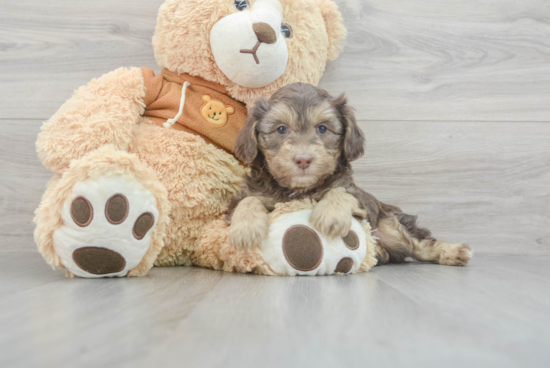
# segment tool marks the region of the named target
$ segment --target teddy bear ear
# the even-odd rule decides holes
[[[230,115],[234,114],[235,113],[235,109],[231,106],[228,106],[226,110],[227,114]]]
[[[213,99],[208,95],[204,95],[203,97],[202,95],[202,100],[206,102],[209,102]]]
[[[336,3],[330,0],[315,0],[320,9],[325,22],[329,41],[328,60],[333,60],[338,57],[344,46],[344,41],[347,35],[347,31],[343,23],[343,19]]]

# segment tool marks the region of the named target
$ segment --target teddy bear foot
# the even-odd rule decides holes
[[[349,274],[368,270],[376,261],[372,254],[367,258],[374,260],[365,269],[365,263],[368,247],[374,248],[370,233],[368,235],[359,221],[353,219],[351,229],[348,235],[344,237],[329,238],[325,237],[315,230],[309,222],[312,210],[303,210],[282,215],[274,222],[270,226],[269,234],[261,246],[264,260],[276,274],[293,276],[300,275],[314,276],[318,275]],[[366,244],[370,240],[370,244]]]
[[[54,247],[64,266],[75,275],[88,278],[105,277],[123,277],[140,263],[150,246],[152,230],[156,224],[159,214],[154,197],[151,192],[135,181],[123,176],[90,178],[75,185],[72,191],[72,200],[65,203],[62,213],[63,225],[56,230],[53,235]]]

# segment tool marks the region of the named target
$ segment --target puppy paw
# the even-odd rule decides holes
[[[376,257],[378,261],[377,265],[383,265],[389,263],[390,259],[390,256],[386,249],[379,245],[376,245],[375,251]]]
[[[349,233],[352,222],[352,216],[350,212],[344,211],[339,208],[334,208],[328,202],[320,201],[314,208],[309,219],[309,220],[313,227],[323,235],[330,238],[340,237],[344,237]]]
[[[443,248],[441,253],[439,262],[441,265],[458,266],[465,266],[469,261],[473,255],[472,248],[467,244],[446,244]]]
[[[246,222],[242,221],[232,222],[229,232],[229,240],[231,245],[240,250],[247,250],[252,248],[252,247],[260,245],[267,234],[269,229],[269,225],[267,215],[260,213],[255,218],[251,218]]]

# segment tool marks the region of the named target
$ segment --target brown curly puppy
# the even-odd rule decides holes
[[[368,219],[378,239],[377,254],[380,264],[391,262],[403,262],[408,256],[420,261],[433,262],[447,265],[464,266],[472,257],[472,249],[466,244],[450,244],[433,238],[429,230],[417,226],[416,216],[406,215],[398,208],[381,202],[355,185],[350,162],[364,155],[365,137],[356,122],[353,108],[349,107],[345,95],[333,98],[325,91],[309,84],[298,83],[282,88],[269,99],[260,99],[251,110],[245,127],[238,137],[234,152],[239,159],[252,165],[250,174],[246,176],[242,197],[233,201],[228,217],[231,222],[230,241],[237,248],[247,248],[260,243],[269,230],[267,213],[275,208],[275,204],[299,199],[310,198],[318,202],[310,217],[311,226],[327,237],[346,236],[350,229],[352,216]]]

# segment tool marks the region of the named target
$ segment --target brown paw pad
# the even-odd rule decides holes
[[[297,270],[302,271],[310,271],[316,269],[321,263],[323,256],[323,249],[320,238],[318,236],[314,231],[306,226],[300,225],[289,228],[283,237],[283,250],[286,259],[291,266]]]
[[[72,256],[74,261],[78,267],[91,274],[98,275],[103,275],[120,272],[126,267],[126,260],[118,253],[110,249],[95,247],[84,247],[75,250]]]
[[[92,222],[93,216],[93,208],[90,202],[85,198],[80,196],[74,199],[71,205],[71,211],[70,209],[71,216],[73,220],[78,226],[82,227],[86,227]]]
[[[118,225],[125,221],[128,215],[129,211],[129,203],[127,199],[124,195],[120,194],[116,194],[107,201],[105,208],[105,215],[108,221],[112,224]]]
[[[342,238],[347,248],[354,250],[358,249],[360,244],[359,239],[357,235],[354,231],[350,231],[346,236]]]
[[[341,259],[337,266],[335,270],[335,273],[345,273],[343,274],[350,272],[353,266],[353,260],[350,258],[348,257]]]
[[[139,240],[143,239],[149,230],[153,227],[154,223],[154,217],[152,213],[147,212],[138,217],[134,225],[133,230],[133,234],[135,238]]]

